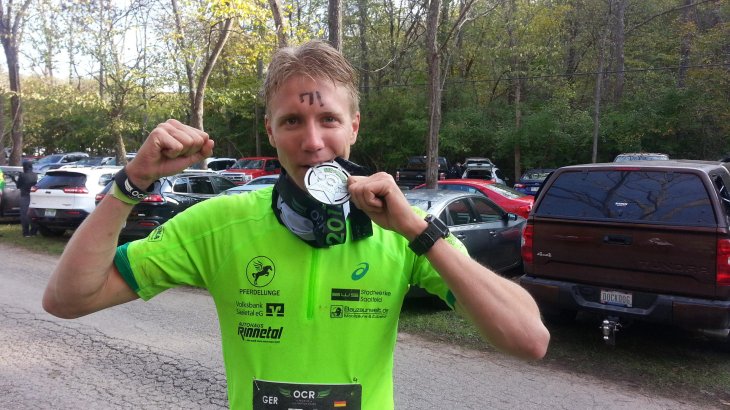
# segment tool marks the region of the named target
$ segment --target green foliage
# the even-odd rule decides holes
[[[686,22],[676,0],[627,1],[624,50],[625,64],[623,95],[618,99],[613,92],[617,80],[614,36],[602,51],[597,40],[612,18],[605,2],[559,0],[548,2],[515,1],[513,10],[508,2],[475,2],[462,26],[453,26],[460,11],[458,2],[445,3],[440,37],[443,60],[443,117],[440,126],[440,153],[453,161],[469,156],[489,156],[510,176],[515,165],[515,149],[519,146],[521,167],[564,165],[591,161],[596,72],[601,51],[606,58],[600,113],[598,160],[607,161],[621,151],[663,151],[674,157],[714,159],[730,154],[730,77],[723,62],[730,43],[730,9],[726,2],[704,2],[693,8]],[[259,62],[265,67],[276,42],[271,13],[263,2],[180,0],[181,34],[176,32],[168,3],[151,3],[124,10],[121,6],[100,12],[93,3],[59,11],[56,44],[32,35],[36,54],[25,43],[23,52],[39,65],[53,45],[64,56],[70,43],[77,59],[94,62],[76,88],[33,77],[23,78],[25,153],[83,149],[92,153],[112,153],[115,133],[121,134],[129,151],[135,150],[155,125],[171,117],[188,121],[190,108],[184,62],[190,63],[195,76],[201,71],[222,18],[235,17],[234,29],[206,86],[204,128],[217,140],[215,155],[237,156],[255,153],[257,132],[264,154],[274,153],[267,140],[262,117],[254,118],[261,79],[257,69]],[[374,169],[393,171],[410,155],[425,154],[429,120],[422,3],[367,2],[367,19],[361,25],[358,1],[344,5],[343,28],[344,52],[362,76],[369,76],[369,90],[363,90],[361,131],[352,157]],[[309,38],[326,38],[326,0],[307,2],[282,1],[285,30],[292,45]],[[143,59],[118,52],[131,31],[144,28],[156,41],[147,42]],[[677,70],[682,42],[689,38],[688,68],[683,87],[679,87]],[[97,62],[106,63],[105,97],[98,96]],[[522,85],[519,107],[514,106],[515,86],[518,76]],[[47,20],[35,21],[29,27],[46,27]],[[104,53],[96,47],[106,43]]]

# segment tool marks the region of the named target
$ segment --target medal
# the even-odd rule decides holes
[[[345,203],[350,199],[350,195],[347,189],[347,180],[350,174],[346,171],[336,162],[326,162],[310,168],[305,174],[304,181],[307,190],[312,197],[325,204],[337,205]]]

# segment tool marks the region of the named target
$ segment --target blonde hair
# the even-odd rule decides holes
[[[312,40],[298,46],[281,48],[275,52],[269,65],[263,85],[263,93],[267,115],[271,114],[269,104],[275,94],[281,86],[285,82],[291,77],[297,75],[303,75],[316,80],[328,80],[339,86],[344,86],[351,98],[351,113],[359,112],[359,93],[357,87],[357,78],[355,70],[343,55],[337,50],[326,42],[319,40]]]

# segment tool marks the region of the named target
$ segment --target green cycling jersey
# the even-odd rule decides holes
[[[230,406],[237,409],[313,408],[380,409],[393,408],[393,354],[397,333],[397,322],[404,297],[411,284],[417,284],[453,306],[453,296],[439,275],[425,258],[415,256],[402,236],[373,224],[373,237],[328,248],[312,248],[279,223],[271,208],[272,188],[248,194],[214,198],[189,209],[155,230],[145,239],[118,247],[115,263],[130,287],[146,300],[166,289],[179,285],[189,285],[207,289],[213,297],[219,318]],[[459,241],[449,236],[451,242],[465,251]]]

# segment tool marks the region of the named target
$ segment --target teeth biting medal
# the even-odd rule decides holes
[[[336,205],[344,203],[350,199],[350,195],[347,189],[347,179],[351,175],[336,162],[326,162],[312,167],[305,174],[304,181],[306,188],[310,195],[319,201],[326,204]]]

